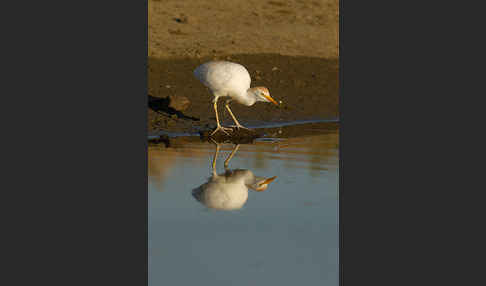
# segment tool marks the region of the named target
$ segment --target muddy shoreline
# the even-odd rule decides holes
[[[316,122],[314,123],[299,123],[277,127],[259,128],[253,129],[249,133],[245,131],[238,135],[226,138],[227,137],[215,136],[210,138],[208,135],[209,131],[203,131],[198,133],[190,134],[165,133],[163,134],[151,134],[148,138],[149,146],[160,146],[171,147],[179,145],[183,145],[188,143],[203,142],[239,144],[252,144],[256,142],[276,142],[280,140],[326,134],[339,134],[340,122]]]
[[[186,132],[193,133],[205,129],[210,130],[215,127],[215,116],[211,105],[212,95],[192,74],[193,70],[200,64],[210,60],[227,60],[241,63],[246,66],[252,78],[252,86],[266,86],[274,99],[284,103],[279,107],[265,103],[259,102],[250,107],[232,103],[231,107],[235,115],[243,125],[257,126],[266,123],[275,123],[302,120],[337,120],[339,116],[339,97],[338,60],[298,56],[284,56],[276,54],[244,54],[216,57],[169,59],[148,58],[148,133],[156,133],[161,130],[169,132]],[[168,100],[169,96],[183,96],[189,99],[190,107],[183,111],[178,111],[168,107]],[[222,104],[219,104],[219,112],[223,125],[233,124],[232,120]]]
[[[251,86],[267,86],[273,98],[284,103],[280,106],[259,102],[249,108],[232,102],[231,108],[242,125],[252,126],[301,120],[335,120],[339,118],[339,0],[304,1],[300,0],[281,1],[277,0],[203,0],[197,1],[149,0],[148,7],[148,110],[147,126],[149,134],[156,134],[161,132],[196,133],[202,130],[212,130],[216,124],[214,112],[211,102],[212,96],[204,86],[194,78],[193,71],[198,65],[211,60],[226,60],[240,63],[247,68],[252,79]],[[234,124],[223,104],[219,104],[219,113],[223,126]],[[174,98],[183,98],[183,108],[176,108]]]

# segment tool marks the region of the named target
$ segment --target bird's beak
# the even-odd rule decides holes
[[[278,176],[274,176],[274,177],[269,178],[265,180],[262,184],[268,184],[275,180],[277,177]]]
[[[275,176],[270,178],[269,178],[262,181],[258,183],[258,187],[254,188],[253,189],[258,192],[262,192],[266,190],[268,186],[268,184],[275,180],[277,177]]]
[[[271,102],[278,106],[279,105],[272,97],[265,95],[264,95],[266,99],[267,99]]]

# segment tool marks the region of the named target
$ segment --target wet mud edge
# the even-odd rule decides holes
[[[166,148],[171,146],[174,141],[181,143],[181,141],[193,142],[197,141],[202,142],[231,143],[236,144],[253,144],[256,139],[267,138],[282,138],[299,137],[338,132],[340,126],[339,122],[320,122],[318,123],[310,123],[290,125],[282,127],[259,128],[253,129],[239,129],[233,128],[233,131],[226,134],[220,131],[211,136],[214,129],[200,131],[198,136],[177,136],[173,137],[163,134],[155,138],[149,139],[149,145],[155,145],[164,144]]]

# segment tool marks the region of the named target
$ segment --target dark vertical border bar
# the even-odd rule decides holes
[[[141,97],[145,99],[140,101],[142,106],[140,110],[141,116],[140,126],[143,126],[143,151],[140,153],[143,153],[143,173],[140,175],[144,178],[138,178],[141,180],[143,187],[143,206],[141,206],[141,210],[143,210],[144,219],[142,219],[144,222],[144,229],[143,238],[145,242],[143,245],[143,254],[141,254],[145,262],[142,265],[142,272],[145,276],[141,278],[139,285],[143,286],[148,284],[148,229],[148,139],[147,141],[148,131],[147,121],[148,113],[148,0],[143,0],[144,5],[143,12],[143,42],[142,40],[143,52],[141,50],[139,55],[143,56],[143,68],[142,75],[143,84],[140,83],[143,92]]]
[[[464,140],[462,135],[465,130],[450,124],[459,117],[455,112],[461,108],[445,106],[449,97],[455,105],[462,100],[465,93],[457,93],[454,85],[458,82],[451,62],[468,60],[463,58],[466,53],[448,50],[452,42],[472,47],[450,33],[468,30],[459,28],[459,21],[446,20],[455,28],[451,30],[438,18],[461,14],[472,19],[469,13],[447,12],[444,5],[439,8],[433,3],[354,1],[352,6],[348,3],[346,32],[343,28],[344,14],[343,0],[340,0],[340,117],[341,121],[340,140],[340,285],[437,285],[448,284],[456,278],[458,282],[452,284],[465,285],[476,264],[467,264],[467,259],[453,257],[454,251],[468,252],[461,248],[469,243],[450,239],[455,234],[470,238],[462,229],[457,229],[455,223],[464,223],[471,218],[460,218],[459,203],[463,189],[455,187],[448,202],[446,191],[457,175],[456,171],[444,170],[445,166],[451,169],[463,167],[449,161],[451,152],[458,150],[457,146],[445,149],[445,144],[454,137]],[[442,128],[446,130],[448,137],[433,141]],[[436,47],[431,44],[442,35],[446,35]],[[460,264],[467,265],[468,272],[460,272]],[[440,112],[448,112],[448,116],[437,119]],[[344,71],[348,74],[344,93]],[[342,176],[346,157],[346,177]],[[467,69],[459,69],[460,73],[467,73]],[[344,125],[344,110],[348,119]],[[344,36],[347,48],[344,54]],[[349,63],[344,69],[344,59]],[[463,108],[467,113],[472,111],[468,108]],[[469,83],[460,86],[465,89]]]
[[[344,198],[343,185],[343,140],[344,109],[343,100],[343,92],[344,88],[343,83],[343,39],[342,35],[343,31],[343,0],[339,0],[339,83],[340,87],[339,94],[339,119],[340,123],[339,132],[339,257],[339,285],[344,285],[343,278],[343,225],[344,227],[343,218],[343,202]]]
[[[15,17],[7,29],[15,35],[14,39],[3,39],[20,54],[5,53],[13,63],[9,73],[20,78],[11,91],[3,94],[17,103],[2,103],[17,115],[8,120],[16,135],[3,134],[5,141],[12,140],[16,149],[3,147],[12,155],[12,161],[1,182],[13,180],[8,188],[2,188],[10,197],[2,197],[5,206],[13,206],[11,210],[4,210],[11,229],[2,228],[3,236],[12,240],[4,244],[12,253],[2,252],[12,279],[1,284],[36,285],[148,285],[147,187],[147,12],[147,0],[137,1],[48,2],[21,4],[18,15],[10,7],[6,11]]]

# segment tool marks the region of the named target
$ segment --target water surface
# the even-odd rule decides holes
[[[263,140],[250,145],[240,145],[229,162],[228,168],[247,170],[259,177],[266,178],[277,176],[264,192],[248,191],[248,199],[240,209],[230,211],[210,209],[192,195],[192,191],[205,183],[212,175],[212,161],[216,148],[215,144],[197,142],[171,145],[170,149],[162,146],[150,146],[149,153],[149,285],[338,285],[338,130],[317,135],[275,140]],[[216,168],[218,174],[225,173],[224,162],[235,146],[228,144],[220,145]]]

